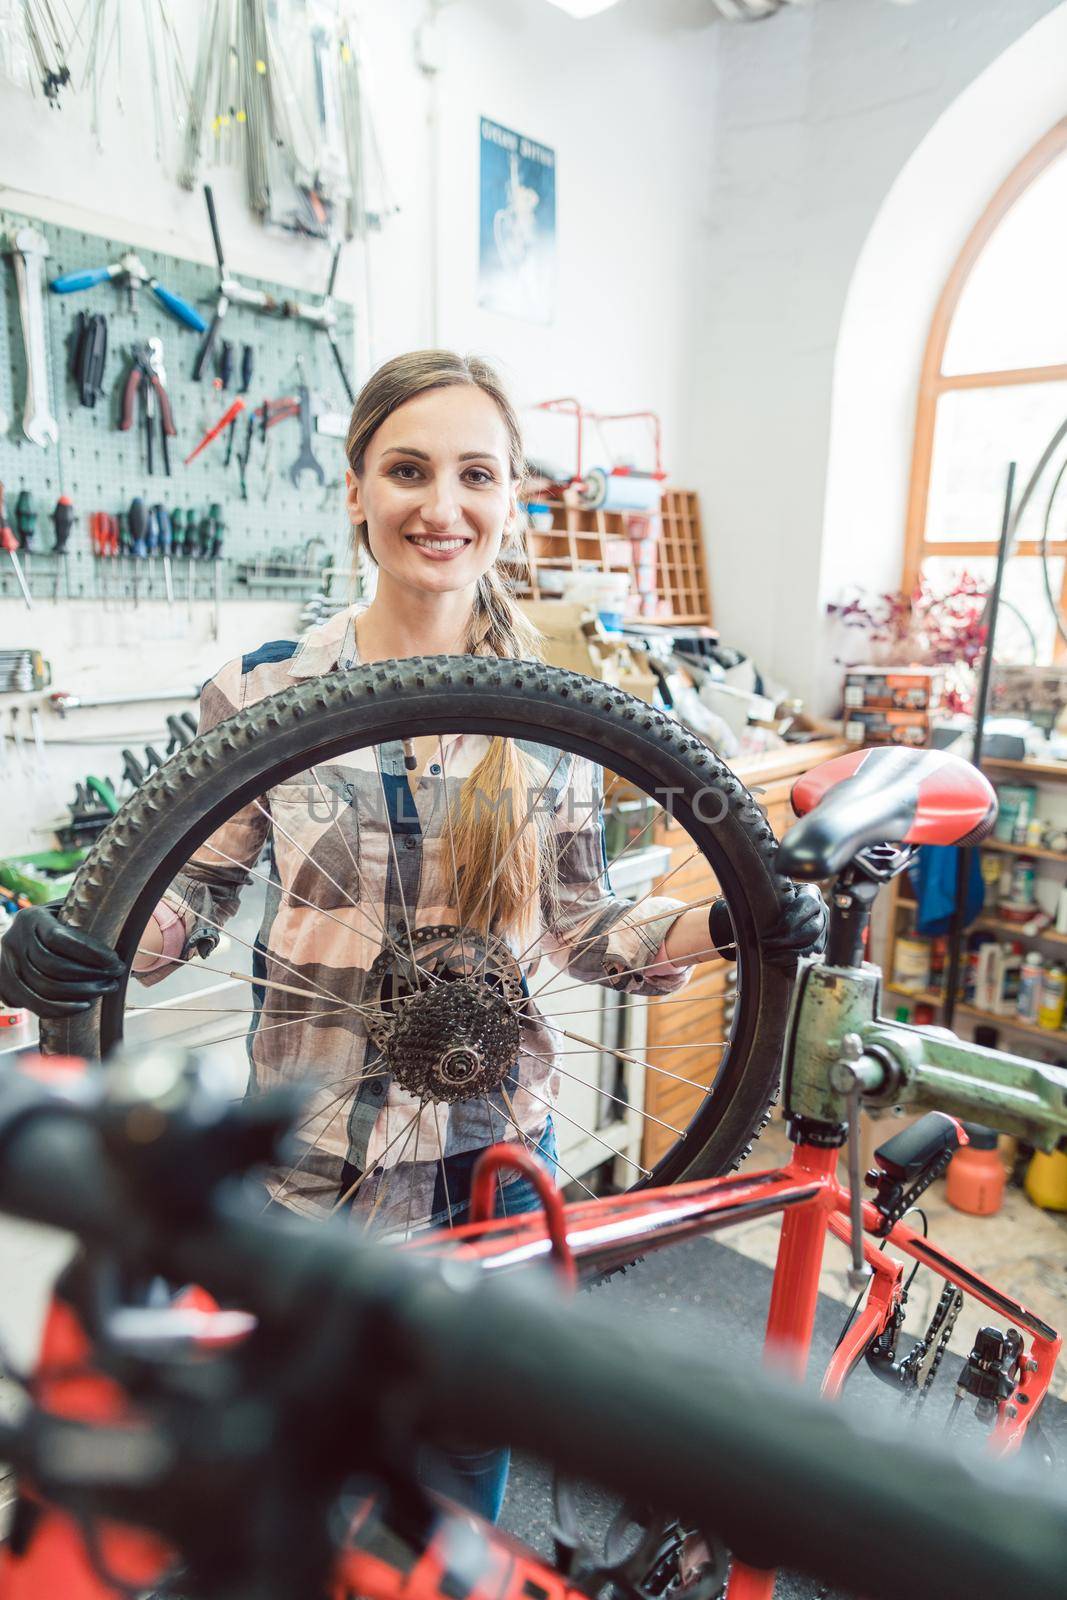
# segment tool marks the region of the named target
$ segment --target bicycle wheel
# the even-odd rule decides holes
[[[311,1014],[334,1074],[335,1118],[370,1114],[345,1100],[345,1054],[361,1028],[369,1038],[349,1088],[376,1076],[377,1092],[412,1111],[416,1142],[442,1106],[485,1104],[492,1138],[525,1138],[536,1102],[518,1119],[507,1081],[509,1061],[498,1071],[513,1023],[523,1032],[550,1008],[557,1085],[584,1084],[580,1092],[603,1110],[620,1107],[646,1134],[626,1157],[626,1186],[664,1184],[725,1171],[738,1161],[763,1123],[777,1086],[791,977],[760,958],[759,932],[773,925],[795,887],[773,871],[775,839],[755,801],[725,766],[675,722],[628,695],[565,671],[531,663],[469,657],[414,659],[364,666],[299,683],[224,720],[145,781],[96,842],[64,904],[63,919],[105,941],[130,964],[149,918],[175,876],[251,807],[271,820],[265,863],[246,853],[244,882],[264,891],[271,913],[317,913],[326,929],[359,913],[365,954],[350,970],[275,959],[262,936],[240,937],[226,923],[230,948],[246,947],[244,972],[227,963],[225,951],[172,968],[157,990],[128,982],[92,1010],[41,1028],[47,1051],[104,1057],[121,1040],[155,1039],[177,1022],[184,1043],[241,1049],[301,1036]],[[456,927],[439,906],[428,928],[407,911],[391,929],[363,892],[360,852],[374,843],[372,822],[354,817],[351,775],[361,760],[385,793],[382,754],[399,741],[456,735],[517,740],[559,754],[559,761],[585,758],[651,800],[649,821],[595,876],[604,882],[653,837],[668,808],[675,847],[657,896],[678,896],[709,865],[719,892],[728,901],[737,940],[736,983],[728,984],[721,960],[674,994],[635,1001],[615,994],[619,1012],[637,1022],[650,1006],[682,1019],[645,1053],[635,1046],[589,1039],[589,1028],[573,1021],[590,991],[563,970],[533,988],[528,950]],[[345,789],[345,823],[324,822],[315,850],[291,849],[295,825],[282,820],[295,792],[307,803]],[[586,1126],[551,1093],[534,1090],[563,1135],[596,1141],[607,1161],[620,1146],[617,1125],[599,1116]],[[582,1075],[582,1059],[620,1064],[627,1083]],[[605,978],[607,999],[656,962]],[[651,1113],[652,1082],[670,1089],[672,1114]],[[626,905],[623,927],[639,928],[646,895]],[[396,836],[379,846],[401,878]],[[701,1072],[672,1067],[701,1047]],[[349,1043],[329,1044],[340,1013]],[[358,1181],[368,1176],[370,1156],[354,1162]],[[707,1040],[696,1018],[714,1017]]]

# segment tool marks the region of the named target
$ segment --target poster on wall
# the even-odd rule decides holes
[[[485,118],[480,119],[480,209],[479,304],[485,308],[539,323],[551,323],[554,312],[555,242],[555,151]]]

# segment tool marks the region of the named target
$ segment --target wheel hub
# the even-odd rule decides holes
[[[398,1084],[421,1099],[449,1103],[483,1097],[498,1087],[515,1065],[520,1047],[519,1006],[525,998],[520,970],[509,948],[493,935],[487,939],[457,927],[437,926],[418,930],[405,949],[406,939],[382,952],[370,970],[369,998],[377,1004],[377,1016],[367,1024]]]

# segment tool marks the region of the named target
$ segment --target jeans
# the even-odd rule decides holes
[[[509,1474],[510,1450],[506,1448],[483,1450],[457,1449],[435,1449],[424,1447],[419,1453],[418,1478],[423,1485],[456,1501],[491,1523],[497,1523],[502,1508]],[[538,1209],[541,1202],[531,1182],[524,1177],[517,1177],[504,1184],[497,1200],[496,1215],[511,1216]],[[557,1144],[550,1115],[536,1152],[554,1179],[556,1171]],[[453,1207],[453,1222],[465,1219],[467,1207],[464,1202],[461,1219],[459,1207]],[[433,1220],[447,1222],[447,1212],[443,1218]]]

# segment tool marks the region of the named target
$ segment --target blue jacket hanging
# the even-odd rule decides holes
[[[928,845],[921,848],[910,872],[917,899],[916,932],[927,935],[945,934],[950,930],[955,903],[959,852],[958,847]],[[984,903],[984,885],[978,851],[971,851],[965,901],[964,926],[968,925],[979,915]]]

